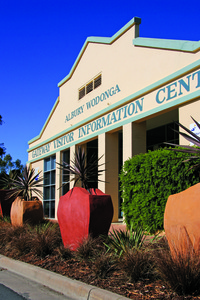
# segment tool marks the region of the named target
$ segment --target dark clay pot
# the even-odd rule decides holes
[[[11,190],[0,190],[0,215],[3,217],[10,217],[10,212],[12,204],[16,198],[15,196],[11,196],[10,198],[11,192]]]

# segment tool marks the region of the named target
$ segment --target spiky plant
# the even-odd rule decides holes
[[[175,149],[177,148],[170,149],[170,150],[192,154],[190,155],[193,155],[186,160],[184,162],[192,160],[196,160],[200,159],[200,137],[196,134],[190,130],[185,127],[185,126],[178,122],[175,122],[178,126],[185,130],[187,133],[182,132],[175,130],[173,131],[177,132],[186,139],[186,140],[195,145],[196,146],[181,145],[170,143],[166,143],[166,144],[177,147],[175,146],[183,147],[183,149]],[[199,129],[200,129],[200,124],[192,117],[191,117]],[[200,162],[191,167],[194,168],[200,168]]]
[[[147,232],[149,232],[148,228],[145,230],[140,226],[139,225],[133,229],[133,224],[131,224],[130,230],[118,230],[112,229],[114,230],[109,233],[108,237],[105,237],[106,241],[104,244],[107,247],[108,251],[112,252],[120,258],[121,257],[126,253],[132,251],[136,250],[139,251],[143,249],[147,240],[147,236],[148,238],[148,245],[151,246],[158,241],[158,240],[162,238],[157,234],[150,238],[148,237]]]
[[[92,156],[88,159],[87,155],[84,150],[80,147],[79,146],[76,152],[75,151],[74,159],[71,160],[71,164],[69,164],[63,161],[63,164],[57,163],[60,167],[59,168],[63,171],[65,175],[69,175],[67,176],[73,175],[73,178],[67,182],[62,185],[64,185],[70,182],[70,181],[74,181],[73,189],[77,183],[81,182],[81,187],[86,189],[86,190],[90,191],[90,186],[93,181],[94,183],[94,177],[95,179],[97,175],[97,181],[101,182],[105,182],[101,180],[100,181],[99,176],[106,170],[98,168],[105,164],[98,164],[99,160],[103,157],[97,158],[94,156]]]
[[[42,191],[38,188],[43,186],[43,177],[38,178],[38,177],[41,172],[39,174],[35,174],[35,170],[33,167],[32,170],[29,164],[29,166],[25,165],[24,170],[23,168],[22,176],[17,176],[17,179],[13,179],[12,182],[12,187],[10,191],[10,197],[13,196],[17,197],[18,196],[22,196],[25,201],[29,201],[33,198],[33,194],[35,194],[39,197],[42,197],[43,194]]]
[[[17,172],[16,171],[12,171],[12,170],[8,173],[10,174],[6,174],[5,172],[3,173],[1,178],[0,181],[0,185],[1,189],[8,189],[12,188],[13,184],[13,180],[16,180],[18,175],[17,176]]]
[[[110,251],[114,252],[117,256],[121,257],[122,256],[128,251],[134,249],[141,249],[144,245],[146,238],[147,237],[144,230],[140,227],[138,226],[133,232],[132,224],[130,230],[124,230],[126,231],[121,230],[117,230],[113,229],[113,231],[109,233],[109,237],[106,237],[106,241],[105,245],[108,249],[108,251]]]

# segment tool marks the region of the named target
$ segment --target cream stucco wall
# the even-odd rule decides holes
[[[103,109],[107,108],[118,101],[127,97],[163,78],[175,72],[197,60],[200,59],[200,52],[195,53],[191,53],[180,51],[133,46],[133,40],[135,29],[134,23],[132,27],[111,44],[98,43],[92,42],[88,43],[70,79],[65,82],[59,89],[59,102],[39,140],[33,142],[30,146],[32,147],[49,139],[66,129],[68,130],[83,120],[101,113]],[[88,94],[80,100],[78,100],[78,89],[100,73],[102,74],[102,85]],[[89,109],[86,108],[86,103],[110,88],[116,86],[116,83],[119,87],[120,91],[108,99]],[[83,107],[83,113],[65,123],[66,116],[79,107]]]
[[[200,108],[200,72],[200,44],[196,43],[177,43],[173,41],[150,41],[146,41],[138,39],[138,24],[131,22],[110,39],[93,37],[87,40],[69,74],[59,85],[59,96],[44,126],[38,136],[29,142],[29,161],[34,168],[38,167],[43,171],[43,159],[56,153],[56,161],[60,163],[62,155],[61,151],[70,148],[70,157],[72,158],[78,144],[85,145],[91,139],[98,138],[98,156],[104,155],[101,162],[108,163],[107,170],[101,179],[110,183],[99,183],[99,187],[103,192],[111,194],[115,212],[113,220],[117,222],[118,216],[118,131],[122,129],[123,133],[123,161],[141,152],[145,152],[146,146],[146,131],[177,119],[179,111],[179,121],[189,128],[191,121],[190,114],[198,121],[198,112]],[[100,86],[78,101],[78,90],[100,74],[103,78]],[[58,189],[61,178],[60,171],[56,170],[56,200],[55,211],[57,216],[57,204],[62,191]],[[112,117],[112,123],[96,130],[91,130],[96,121],[102,118],[102,123]],[[104,94],[106,99],[88,108],[89,103]],[[87,125],[91,126],[90,134],[86,134],[81,128],[87,131]],[[78,109],[79,114],[72,118],[72,113]],[[105,92],[112,91],[109,97],[105,96]],[[64,135],[66,139],[59,139]]]

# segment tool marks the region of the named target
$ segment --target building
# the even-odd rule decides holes
[[[135,17],[120,30],[110,38],[106,37],[89,37],[85,42],[69,74],[58,84],[59,90],[59,95],[42,129],[38,136],[29,141],[28,162],[38,171],[43,171],[44,177],[44,212],[46,217],[57,218],[57,208],[60,195],[66,192],[70,187],[59,188],[66,179],[62,174],[55,162],[68,161],[74,155],[75,149],[78,145],[82,145],[86,150],[89,156],[94,153],[99,157],[104,155],[100,162],[106,162],[106,171],[101,179],[107,181],[99,183],[98,187],[106,193],[111,194],[115,211],[113,221],[117,221],[121,217],[118,178],[119,171],[124,161],[136,154],[160,147],[164,141],[179,143],[179,136],[171,129],[174,125],[173,121],[179,121],[189,128],[192,124],[190,115],[200,122],[199,112],[200,108],[200,41],[185,41],[145,38],[139,37],[139,27],[142,19]]]

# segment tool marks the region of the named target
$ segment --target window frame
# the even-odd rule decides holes
[[[56,155],[52,155],[45,159],[44,160],[44,167],[43,176],[44,174],[43,187],[43,204],[44,214],[45,218],[54,219],[55,219],[55,206],[56,186]],[[46,213],[46,206],[47,208],[48,212],[48,216]],[[44,177],[48,175],[48,179]]]

